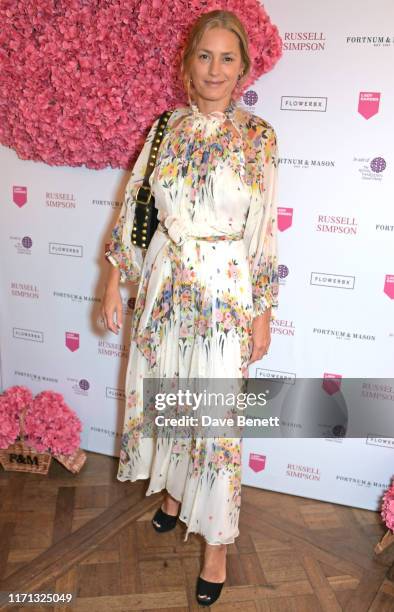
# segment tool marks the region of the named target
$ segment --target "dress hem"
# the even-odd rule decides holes
[[[202,531],[187,530],[185,535],[184,542],[187,542],[188,536],[191,533],[198,534],[203,537],[207,544],[211,545],[215,545],[230,544],[234,543],[234,539],[230,542],[209,542],[204,535]],[[160,492],[165,489],[178,503],[182,504],[182,500],[177,499],[165,486],[155,491],[152,490],[146,493],[146,496]],[[188,527],[188,522],[179,515],[178,518],[181,521]],[[239,535],[239,531],[238,533],[237,535]]]
[[[131,482],[135,482],[138,480],[142,480],[150,478],[150,475],[144,476],[146,475],[140,475],[135,478],[134,479],[125,477],[120,477],[118,476],[116,477],[118,481],[123,482],[127,482],[127,481]]]
[[[235,538],[231,541],[221,542],[209,542],[201,531],[187,530],[183,541],[187,542],[189,533],[192,533],[200,535],[203,537],[207,544],[212,545],[225,545],[234,544]],[[155,491],[151,490],[146,492],[145,496],[149,496],[153,494],[158,493],[165,490],[177,501],[181,504],[183,501],[178,499],[164,486],[159,489]],[[117,475],[117,479],[121,482],[134,482],[138,480],[146,479],[150,478],[150,475],[146,476],[138,476],[133,480],[129,478],[119,478]],[[178,515],[179,520],[180,520],[188,527],[187,521],[179,516]],[[239,530],[238,533],[236,537],[239,535]]]

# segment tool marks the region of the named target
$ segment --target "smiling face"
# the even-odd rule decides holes
[[[225,104],[229,102],[233,91],[238,81],[238,77],[243,69],[239,39],[236,34],[229,30],[219,27],[215,27],[206,31],[198,44],[191,61],[190,68],[190,76],[193,83],[192,90],[194,97],[213,102],[221,102]]]

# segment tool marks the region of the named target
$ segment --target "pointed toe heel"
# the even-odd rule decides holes
[[[154,528],[157,532],[164,532],[169,531],[175,528],[177,522],[178,516],[173,516],[168,514],[163,511],[161,506],[156,512],[152,520],[152,524]]]
[[[197,581],[196,594],[196,599],[199,604],[205,606],[209,606],[213,604],[219,597],[221,593],[223,586],[225,582],[218,583],[207,581],[200,576],[199,576]]]

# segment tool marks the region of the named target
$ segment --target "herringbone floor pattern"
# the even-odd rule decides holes
[[[150,610],[183,611],[200,609],[194,599],[195,583],[202,564],[204,544],[200,536],[191,534],[187,543],[183,542],[185,525],[181,523],[169,534],[157,534],[150,525],[150,520],[162,499],[162,494],[145,497],[146,481],[122,484],[116,480],[117,459],[88,452],[88,460],[80,474],[74,476],[53,460],[48,477],[0,471],[0,591],[2,595],[0,609],[25,610],[26,606],[5,605],[5,592],[42,593],[46,592],[75,593],[72,606],[33,606],[32,611],[125,612],[132,610]],[[219,601],[213,606],[217,611],[304,612],[394,612],[394,584],[385,577],[388,565],[374,557],[374,547],[385,531],[377,513],[262,490],[244,486],[240,522],[241,535],[227,551],[227,580]]]

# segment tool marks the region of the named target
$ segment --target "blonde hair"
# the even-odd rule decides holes
[[[190,104],[191,100],[190,66],[192,59],[197,47],[205,32],[213,28],[218,27],[227,29],[237,35],[239,42],[243,67],[242,80],[248,75],[251,67],[251,59],[249,54],[248,41],[248,37],[245,29],[238,17],[233,12],[225,10],[214,10],[201,15],[194,24],[190,32],[188,40],[182,54],[181,67],[181,73],[182,81]]]

